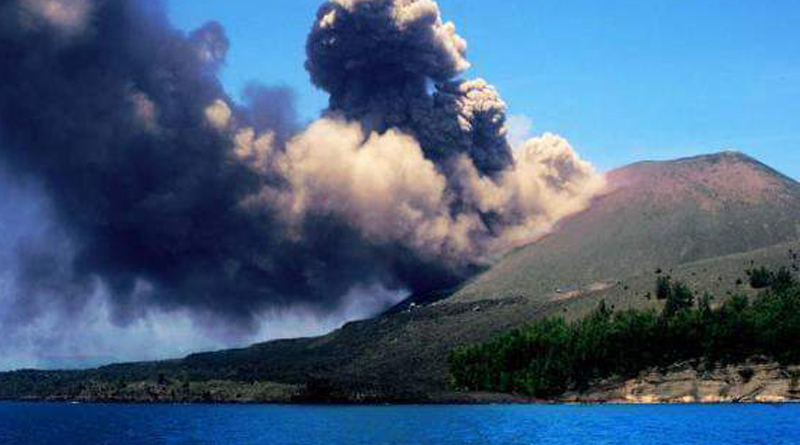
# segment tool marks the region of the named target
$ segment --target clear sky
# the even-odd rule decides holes
[[[511,114],[529,117],[535,133],[552,132],[565,136],[584,157],[603,170],[644,159],[663,159],[729,149],[740,150],[800,179],[800,2],[793,0],[606,0],[504,0],[500,1],[438,0],[445,20],[453,21],[469,45],[469,58],[474,66],[464,77],[483,77],[498,88],[508,105]],[[232,46],[223,79],[230,92],[237,93],[248,80],[291,86],[296,92],[301,116],[311,119],[326,105],[326,96],[311,86],[303,66],[305,37],[320,1],[296,0],[169,0],[170,15],[177,26],[188,30],[214,18],[226,27]]]

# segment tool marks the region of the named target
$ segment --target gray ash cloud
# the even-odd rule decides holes
[[[381,131],[391,128],[401,128],[411,132],[418,138],[428,158],[443,162],[460,153],[467,153],[482,173],[496,173],[512,164],[512,155],[505,136],[505,105],[495,90],[485,82],[456,80],[470,65],[466,58],[467,42],[457,34],[454,24],[442,20],[437,4],[431,1],[407,0],[328,1],[319,10],[316,22],[308,38],[306,67],[313,83],[330,93],[330,110],[343,112],[346,117],[367,122],[369,127]]]
[[[23,325],[50,313],[68,314],[89,303],[91,294],[105,294],[114,323],[125,326],[152,311],[188,310],[204,323],[219,325],[233,336],[255,330],[264,309],[304,305],[322,313],[333,310],[353,288],[377,285],[385,289],[418,292],[454,285],[474,273],[491,256],[546,232],[560,217],[582,208],[603,181],[558,137],[531,140],[516,156],[505,139],[505,105],[491,84],[457,78],[467,69],[466,44],[440,16],[435,2],[420,0],[337,0],[323,4],[309,36],[307,68],[313,83],[331,93],[330,107],[319,120],[304,128],[296,120],[291,90],[251,84],[239,104],[228,96],[217,79],[230,44],[221,25],[212,22],[189,34],[174,29],[167,21],[163,2],[131,0],[0,0],[0,163],[17,178],[36,183],[55,231],[17,247],[13,270],[17,290],[6,298],[5,326]]]
[[[285,229],[267,213],[252,214],[239,206],[241,199],[268,180],[232,158],[233,142],[206,122],[205,108],[220,98],[230,102],[215,75],[229,45],[221,27],[214,22],[187,36],[169,26],[159,2],[121,1],[86,1],[85,18],[71,18],[68,25],[31,7],[28,1],[3,1],[2,8],[6,23],[0,32],[0,121],[2,161],[20,174],[36,177],[49,197],[57,223],[66,228],[76,251],[44,257],[45,252],[23,254],[18,279],[27,286],[18,304],[34,303],[43,291],[36,287],[52,281],[48,298],[58,298],[60,291],[98,279],[108,288],[120,322],[136,316],[141,306],[190,306],[247,323],[254,311],[264,304],[316,303],[323,307],[333,303],[355,283],[375,279],[395,286],[416,286],[395,276],[415,277],[413,254],[387,255],[366,243],[344,223],[324,218],[305,221],[301,240],[284,236]],[[234,110],[235,118],[260,130],[271,130],[286,141],[297,129],[290,92],[253,85],[245,92],[246,104]],[[80,21],[83,29],[63,29]]]

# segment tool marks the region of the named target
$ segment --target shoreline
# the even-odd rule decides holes
[[[359,407],[392,407],[415,406],[425,407],[448,406],[586,406],[678,406],[751,405],[795,405],[800,404],[800,399],[791,399],[776,401],[759,401],[755,400],[735,401],[693,401],[679,402],[675,401],[643,402],[620,400],[594,401],[569,401],[547,400],[515,401],[450,401],[384,402],[353,403],[341,402],[282,402],[278,401],[270,402],[238,402],[234,401],[222,402],[211,402],[147,401],[95,400],[45,399],[26,399],[0,399],[0,403],[74,405],[167,406],[274,406],[301,407],[305,406],[354,408]]]
[[[765,357],[755,356],[740,364],[709,364],[699,360],[680,362],[664,368],[653,367],[634,376],[620,376],[593,381],[584,391],[570,390],[556,397],[538,398],[520,394],[483,391],[465,391],[442,389],[442,385],[432,384],[416,388],[373,388],[369,390],[337,385],[314,386],[261,381],[244,382],[217,380],[191,382],[163,379],[159,382],[146,380],[134,381],[120,385],[94,380],[67,382],[37,392],[33,387],[12,392],[12,387],[6,387],[0,401],[15,402],[33,402],[166,405],[171,404],[281,405],[375,406],[390,405],[632,405],[741,404],[783,404],[800,402],[800,365],[782,365]]]

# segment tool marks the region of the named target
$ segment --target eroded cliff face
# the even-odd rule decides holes
[[[644,372],[632,379],[610,379],[599,382],[586,391],[566,393],[561,401],[588,403],[600,402],[619,403],[773,403],[800,401],[800,366],[782,366],[777,363],[756,359],[743,364],[722,366],[711,368],[702,364],[687,362],[677,364],[666,369],[654,369]]]

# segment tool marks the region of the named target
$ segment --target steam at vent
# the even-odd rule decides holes
[[[603,186],[602,178],[560,137],[547,134],[512,149],[507,139],[506,105],[487,81],[460,78],[469,67],[465,44],[452,23],[442,21],[437,4],[428,0],[334,0],[321,5],[308,38],[306,68],[314,85],[330,93],[330,105],[315,122],[302,129],[295,116],[292,91],[253,83],[238,104],[224,91],[217,77],[230,44],[221,25],[213,22],[187,35],[170,27],[162,3],[133,0],[0,0],[0,162],[16,181],[32,183],[52,228],[2,248],[15,252],[0,290],[0,328],[9,335],[46,317],[80,314],[100,295],[113,324],[125,327],[153,313],[187,312],[196,325],[236,340],[257,331],[263,312],[303,307],[321,315],[334,311],[358,289],[382,289],[388,292],[424,292],[460,283],[496,256],[547,233],[560,218],[582,209]]]

